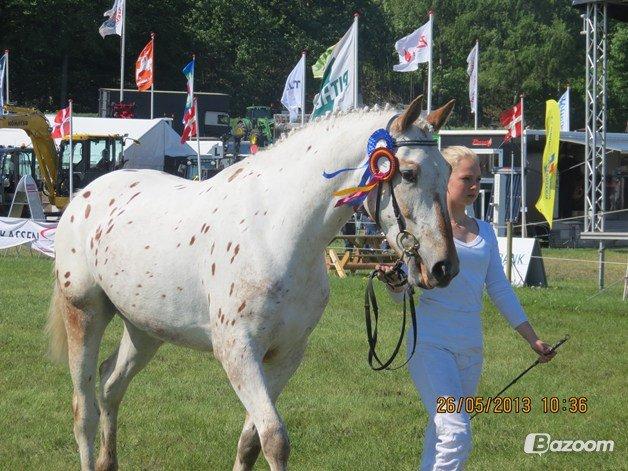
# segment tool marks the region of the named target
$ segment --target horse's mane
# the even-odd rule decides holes
[[[297,135],[309,130],[315,125],[321,122],[330,122],[345,118],[348,116],[353,116],[362,114],[388,112],[389,111],[395,112],[395,114],[400,114],[404,111],[387,103],[381,106],[377,104],[372,107],[366,106],[345,111],[337,110],[333,112],[329,112],[322,116],[317,117],[301,126],[292,128],[290,131],[282,133],[280,137],[272,144],[266,147],[263,151],[273,150],[285,143],[290,139]],[[420,116],[414,123],[420,129],[428,133],[434,132],[431,124],[427,122],[424,116]]]

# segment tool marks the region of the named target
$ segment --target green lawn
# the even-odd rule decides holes
[[[616,283],[596,296],[597,268],[594,263],[545,261],[550,288],[524,288],[517,290],[528,315],[541,336],[551,344],[568,332],[572,337],[552,363],[538,367],[507,392],[511,396],[531,396],[533,409],[530,414],[489,414],[474,418],[474,446],[468,470],[558,470],[627,469],[627,402],[626,320],[628,316],[628,304],[621,301],[623,283]],[[414,470],[418,466],[426,415],[406,371],[374,373],[367,367],[363,312],[364,277],[358,275],[342,280],[331,276],[332,296],[323,319],[312,335],[304,362],[281,397],[278,406],[287,423],[293,447],[290,467],[299,470]],[[67,367],[51,364],[45,356],[46,342],[43,333],[51,283],[51,261],[25,254],[0,256],[0,469],[64,470],[78,468],[78,456],[72,432],[71,385]],[[231,469],[244,412],[213,356],[169,345],[162,348],[144,372],[132,384],[121,407],[118,450],[121,469]],[[484,314],[486,360],[478,394],[493,395],[535,359],[533,353],[487,302]],[[616,441],[613,453],[547,453],[543,455],[525,455],[522,448],[526,434],[541,431],[559,439],[608,439]],[[589,410],[584,414],[542,414],[542,396],[587,396]],[[625,273],[628,250],[608,250],[607,260],[623,263],[607,267],[607,285],[620,280]],[[399,326],[398,306],[385,302],[382,294],[384,329],[389,332],[388,348]],[[543,250],[544,256],[596,260],[595,250]],[[121,333],[120,321],[115,321],[107,333],[101,358],[110,353]],[[257,469],[268,469],[261,457]]]

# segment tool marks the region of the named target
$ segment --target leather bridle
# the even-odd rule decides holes
[[[378,337],[378,327],[379,311],[373,285],[373,279],[379,275],[379,270],[375,270],[369,275],[365,295],[365,314],[367,337],[369,346],[368,361],[371,368],[376,371],[398,369],[406,365],[415,353],[417,340],[417,325],[414,300],[413,298],[414,290],[408,283],[403,295],[403,319],[400,336],[392,353],[387,360],[381,360],[376,352]],[[392,273],[401,281],[396,286],[389,282],[392,287],[398,287],[406,284],[407,276],[402,269],[403,258],[410,259],[415,258],[420,270],[419,241],[412,233],[408,232],[405,220],[402,215],[395,194],[392,181],[394,175],[377,185],[376,206],[373,217],[377,225],[381,228],[380,219],[382,188],[384,184],[388,182],[395,217],[399,231],[396,240],[397,245],[402,252],[402,256],[392,269]],[[412,351],[404,363],[395,367],[390,367],[401,347],[405,333],[407,321],[407,310],[409,304],[413,335],[413,342]],[[398,140],[390,137],[390,126],[399,115],[395,115],[388,122],[386,130],[395,149],[406,146],[437,146],[436,141],[429,139],[407,140]],[[396,167],[398,172],[399,165],[397,160]],[[373,312],[373,320],[371,316],[371,305]]]

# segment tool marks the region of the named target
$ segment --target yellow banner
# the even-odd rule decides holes
[[[543,214],[551,228],[553,221],[554,205],[558,172],[558,165],[560,134],[560,112],[558,103],[554,100],[546,100],[546,107],[545,129],[546,137],[546,142],[543,154],[542,173],[542,186],[539,198],[535,206],[541,214]]]

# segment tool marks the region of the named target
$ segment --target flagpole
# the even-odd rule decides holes
[[[354,53],[354,67],[355,67],[354,71],[355,83],[353,101],[354,99],[354,107],[357,108],[358,106],[358,88],[359,84],[358,75],[358,32],[359,34],[358,23],[360,14],[356,11],[354,14],[355,42]]]
[[[152,53],[152,58],[151,71],[152,77],[151,92],[150,101],[151,99],[150,108],[150,118],[153,119],[154,117],[154,92],[155,70],[155,33],[151,31]]]
[[[73,101],[71,98],[69,101],[70,127],[69,146],[69,199],[71,202],[73,195],[74,188],[73,181]],[[61,130],[63,131],[63,119],[61,125]]]
[[[526,188],[527,154],[527,135],[525,127],[524,114],[524,96],[522,93],[520,97],[521,113],[521,131],[522,129],[521,138],[521,225],[521,238],[527,238],[527,228],[526,224],[527,220],[527,212],[526,199],[527,195]]]
[[[119,96],[120,98],[120,102],[123,102],[124,94],[124,55],[125,43],[126,25],[125,27],[126,21],[126,0],[123,3],[122,24],[121,47],[121,55],[120,78],[120,92]]]
[[[427,108],[427,112],[430,113],[432,108],[432,53],[433,45],[432,41],[433,35],[433,24],[434,14],[431,9],[429,12],[430,25],[429,48],[428,74],[428,89]]]
[[[197,145],[197,158],[198,174],[199,182],[202,180],[201,163],[200,142],[199,135],[198,109],[197,104],[197,100],[195,97],[193,100],[193,104],[195,112],[196,139]]]
[[[474,123],[475,129],[476,130],[478,129],[478,125],[479,117],[478,119],[479,99],[478,93],[479,71],[479,41],[480,40],[476,39],[476,47],[475,62],[474,67],[476,76],[474,93],[475,97]]]
[[[5,49],[6,65],[5,70],[6,74],[6,103],[9,103],[9,53],[9,49]],[[0,93],[2,93],[1,89]]]
[[[306,64],[306,60],[307,52],[305,49],[302,53],[302,60],[303,64],[302,77],[301,101],[302,116],[301,117],[301,126],[304,126],[305,120],[305,100],[306,92],[305,94],[306,80],[306,70],[307,72]]]

